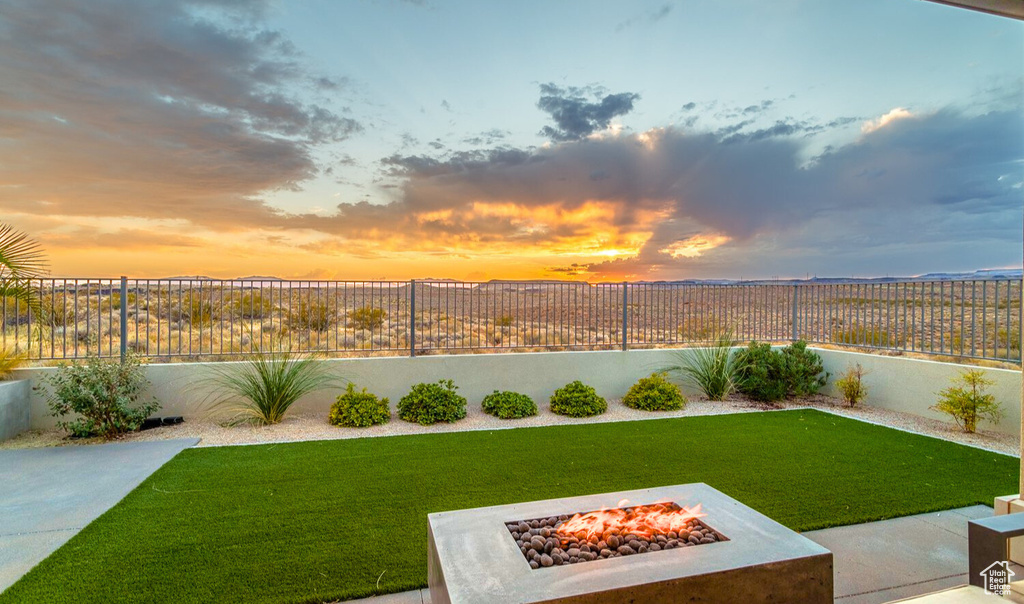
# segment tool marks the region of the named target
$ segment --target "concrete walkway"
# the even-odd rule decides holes
[[[117,443],[76,447],[57,447],[0,451],[0,593],[67,541],[89,523],[113,506],[151,474],[182,450],[195,445],[199,439],[179,439],[160,442]]]
[[[805,536],[831,550],[834,555],[835,599],[836,604],[876,604],[928,593],[967,583],[967,520],[992,516],[992,508],[982,505],[876,522],[806,532]],[[346,604],[430,604],[429,590],[424,589],[353,601]]]

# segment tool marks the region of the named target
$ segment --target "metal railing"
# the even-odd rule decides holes
[[[119,357],[130,351],[151,359],[194,359],[240,357],[257,350],[313,351],[337,355],[360,354],[411,355],[467,351],[621,349],[706,344],[728,329],[740,341],[786,342],[801,339],[814,343],[1020,363],[1021,279],[815,283],[783,284],[517,282],[381,281],[307,281],[175,279],[45,279],[32,282],[43,309],[39,314],[13,298],[0,300],[0,345],[27,353],[35,360],[74,359],[88,356]]]

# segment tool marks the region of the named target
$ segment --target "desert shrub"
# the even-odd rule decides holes
[[[517,419],[538,414],[538,406],[529,396],[516,392],[495,390],[492,394],[485,396],[482,402],[482,410],[486,413],[504,419]]]
[[[772,402],[795,396],[807,396],[817,393],[819,389],[827,383],[828,374],[824,372],[820,356],[808,350],[805,342],[799,341],[780,350],[774,350],[769,343],[751,342],[748,347],[738,352],[735,358],[737,390],[755,400]]]
[[[550,408],[553,413],[573,417],[589,417],[604,413],[607,409],[607,403],[604,398],[598,396],[594,388],[576,380],[555,391],[550,400]]]
[[[366,427],[374,425],[387,423],[390,419],[389,399],[385,398],[380,398],[364,389],[360,392],[356,392],[354,383],[349,383],[346,392],[340,395],[330,409],[328,421],[331,425],[351,427]]]
[[[831,339],[833,343],[859,346],[882,347],[896,347],[900,345],[899,339],[884,329],[857,325],[844,328],[833,329]]]
[[[983,371],[973,369],[962,372],[960,376],[953,379],[954,384],[939,393],[939,402],[930,408],[939,412],[949,415],[965,432],[972,433],[976,431],[978,421],[985,420],[996,422],[1002,417],[1001,407],[993,395],[984,393],[985,388],[994,384],[992,380],[986,379]]]
[[[622,401],[625,406],[635,409],[650,411],[660,411],[677,410],[683,408],[687,402],[678,386],[668,381],[666,372],[656,372],[649,376],[642,378],[630,388]]]
[[[866,373],[859,363],[855,365],[850,367],[846,371],[835,383],[844,400],[848,406],[853,407],[862,401],[867,395],[867,390],[863,383],[863,377]]]
[[[783,358],[785,375],[787,383],[787,396],[803,397],[815,394],[827,383],[829,376],[824,370],[821,358],[817,353],[807,349],[807,343],[801,340],[783,348],[780,352]]]
[[[503,328],[507,328],[512,326],[514,322],[513,316],[509,316],[505,315],[507,316],[502,316],[495,320],[495,326]]]
[[[197,325],[207,326],[212,324],[214,317],[214,306],[210,296],[193,292],[185,296],[178,311],[179,319],[186,320],[192,325]]]
[[[422,425],[429,425],[440,422],[452,423],[466,417],[466,399],[457,394],[457,388],[451,380],[441,380],[436,383],[422,383],[414,385],[409,393],[402,398],[397,405],[399,417],[406,421],[418,423]]]
[[[297,355],[287,351],[265,353],[256,349],[244,362],[211,366],[212,374],[208,380],[214,388],[214,409],[227,411],[230,415],[228,420],[230,424],[250,423],[257,425],[267,425],[281,422],[291,406],[303,396],[312,392],[335,387],[339,380],[329,373],[328,365],[314,355]]]
[[[326,332],[334,322],[334,313],[327,304],[314,300],[300,299],[290,310],[288,316],[288,325],[294,329]]]
[[[98,436],[108,439],[139,429],[145,419],[159,408],[159,404],[155,399],[139,402],[142,393],[149,384],[142,371],[140,363],[136,356],[129,354],[123,363],[90,357],[84,363],[66,364],[59,365],[56,372],[42,377],[42,383],[38,388],[46,393],[52,415],[58,418],[73,414],[79,416],[72,420],[59,420],[56,425],[78,437]]]
[[[248,292],[241,295],[233,304],[233,309],[236,316],[245,319],[263,319],[271,316],[273,312],[274,306],[272,301],[259,292]]]
[[[786,397],[789,389],[786,375],[785,362],[781,354],[774,350],[769,343],[760,343],[751,341],[747,348],[737,352],[735,356],[737,390],[755,400],[768,402],[779,401]]]
[[[386,310],[379,308],[363,307],[349,311],[348,316],[351,327],[360,330],[367,330],[371,331],[382,327],[387,316]]]
[[[710,400],[724,400],[736,387],[735,375],[736,371],[732,349],[735,343],[731,332],[726,331],[718,334],[712,346],[686,350],[675,353],[677,363],[661,370],[670,374],[678,374],[685,381],[702,392]]]

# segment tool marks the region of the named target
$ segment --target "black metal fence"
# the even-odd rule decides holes
[[[1021,279],[780,284],[516,282],[198,280],[148,280],[122,279],[48,279],[32,282],[42,310],[32,310],[19,300],[2,299],[0,310],[3,326],[0,345],[24,352],[38,360],[120,356],[130,351],[151,359],[195,359],[238,357],[256,351],[289,350],[337,354],[420,354],[514,350],[624,349],[707,344],[728,330],[740,341],[786,342],[801,339],[814,343],[1012,362],[1020,362]]]

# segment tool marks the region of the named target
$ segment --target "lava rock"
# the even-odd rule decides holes
[[[627,545],[622,545],[617,548],[617,552],[622,555],[631,555],[636,553],[634,549]]]
[[[518,525],[518,529],[520,533],[527,533],[529,532],[531,527],[525,522],[520,522]]]
[[[540,564],[535,560],[531,560],[529,563],[531,569],[536,569],[540,568]]]
[[[570,557],[578,557],[581,552],[581,549],[577,548],[570,548],[566,551]]]
[[[616,535],[609,535],[606,541],[608,547],[614,550],[620,546],[620,538]]]
[[[540,565],[546,567],[553,566],[554,562],[551,556],[545,554],[540,557]]]
[[[627,542],[628,545],[634,550],[639,551],[639,549],[644,546],[643,545],[638,539],[634,539]]]
[[[600,551],[600,555],[602,558],[606,558],[610,557],[613,553],[612,551],[606,548],[602,548]]]
[[[715,539],[707,537],[705,537],[699,541],[701,542],[699,543],[705,544],[710,543],[714,543]]]
[[[653,552],[654,551],[660,551],[663,547],[657,543],[654,543],[650,545],[649,550]]]
[[[691,533],[688,539],[688,542],[695,544],[701,543],[700,542],[701,537],[700,537],[694,533]]]
[[[530,544],[533,549],[537,551],[543,551],[546,545],[546,541],[539,537],[535,537],[531,539]]]
[[[549,528],[545,527],[544,527],[540,529],[540,536],[546,538],[551,536],[551,532]]]

